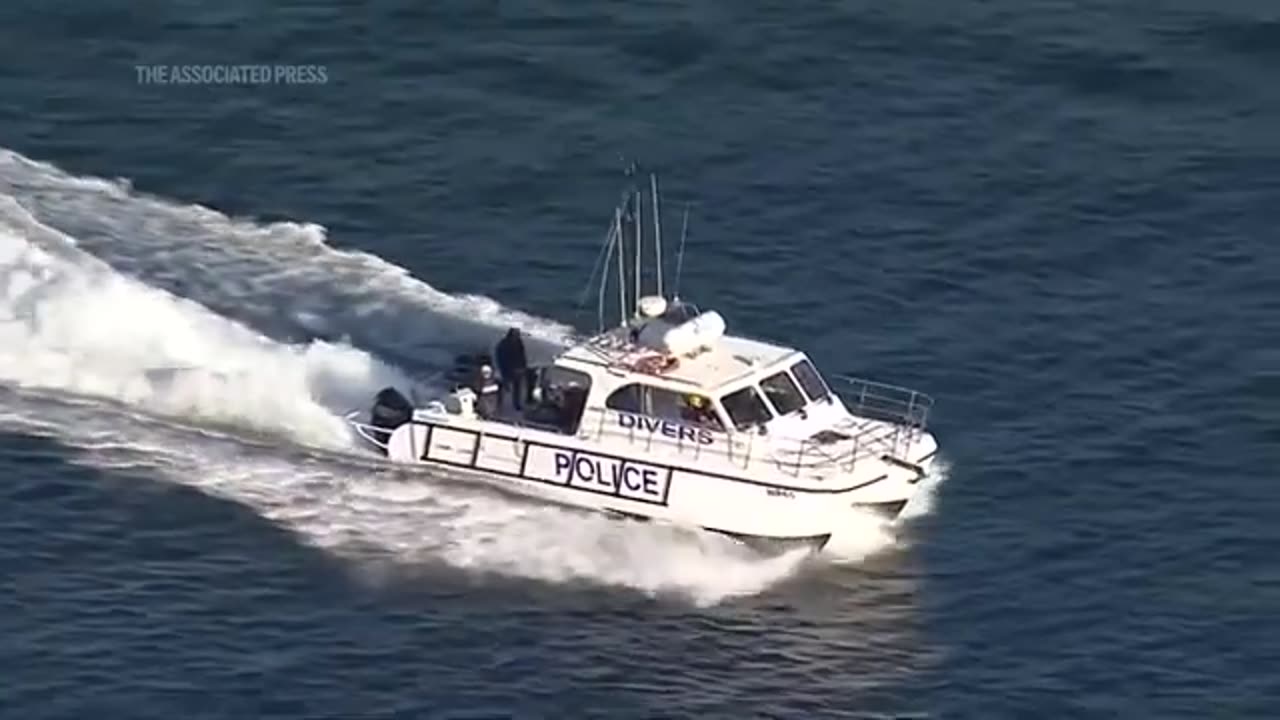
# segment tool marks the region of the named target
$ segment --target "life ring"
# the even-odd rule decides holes
[[[678,358],[671,356],[666,356],[654,355],[642,358],[636,361],[632,366],[633,370],[647,374],[658,375],[671,370],[678,365]]]

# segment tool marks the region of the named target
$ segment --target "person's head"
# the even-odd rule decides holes
[[[686,395],[686,402],[689,407],[695,410],[701,410],[705,408],[705,400],[702,396],[694,394]]]
[[[512,327],[508,330],[507,337],[516,340],[520,339],[520,331],[517,327]]]
[[[493,372],[492,367],[487,364],[483,364],[480,369],[481,375],[486,378],[492,377]]]

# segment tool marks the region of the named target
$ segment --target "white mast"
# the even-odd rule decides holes
[[[622,212],[620,206],[615,212],[616,237],[619,244],[618,261],[620,304],[619,308],[620,318],[620,326],[626,326],[626,303],[625,248],[624,235],[622,229]]]
[[[684,254],[688,226],[689,212],[688,204],[686,204],[683,219],[681,238],[678,254],[673,300],[679,300],[679,290]]]
[[[604,331],[605,297],[607,288],[608,266],[617,241],[616,234],[616,224],[611,223],[606,242],[605,254],[601,266],[601,273],[600,277],[601,283],[598,295],[598,319],[597,332]]]
[[[663,291],[663,270],[659,200],[657,185],[656,174],[651,173],[651,183],[653,210],[655,229],[655,252],[657,272],[656,278],[657,290],[657,296],[665,297]]]
[[[635,276],[634,295],[634,307],[633,312],[634,316],[639,316],[639,299],[642,293],[641,276],[642,227],[641,192],[637,188],[635,192],[635,206],[633,210],[635,218],[635,265],[634,272]]]

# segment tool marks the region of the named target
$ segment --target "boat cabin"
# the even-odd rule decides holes
[[[810,437],[843,411],[832,391],[807,356],[796,349],[724,334],[724,321],[717,312],[700,313],[685,306],[655,317],[639,317],[629,324],[597,335],[559,354],[550,364],[533,370],[532,399],[515,421],[575,435],[585,422],[640,423],[674,437],[707,442],[708,433],[752,433]]]
[[[716,311],[701,312],[695,305],[680,300],[678,290],[688,219],[686,212],[676,269],[675,289],[669,300],[664,293],[660,211],[656,176],[650,174],[653,246],[656,295],[642,291],[643,208],[640,188],[631,186],[622,194],[602,250],[599,268],[598,333],[562,352],[547,365],[531,369],[529,403],[517,410],[511,402],[485,402],[487,419],[535,426],[575,435],[589,422],[634,428],[643,421],[645,429],[680,440],[692,437],[701,442],[715,433],[777,435],[824,440],[826,429],[849,414],[803,351],[758,340],[726,335],[724,318]],[[610,283],[606,269],[615,256],[618,262],[618,325],[605,330],[606,291]],[[634,252],[634,282],[628,287],[626,258]]]

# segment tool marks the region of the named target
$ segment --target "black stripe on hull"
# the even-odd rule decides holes
[[[869,510],[890,520],[896,519],[905,507],[908,501],[904,500],[883,503],[865,504],[854,504],[853,508]]]
[[[750,535],[703,527],[704,529],[730,537],[755,551],[766,554],[783,553],[799,548],[807,548],[815,552],[821,551],[830,540],[830,533],[809,536],[781,537]]]
[[[704,529],[731,537],[752,549],[763,552],[784,552],[801,547],[809,547],[815,552],[821,551],[830,540],[831,533],[808,536],[782,537],[746,535],[704,526]],[[889,520],[894,520],[900,515],[908,501],[902,500],[883,503],[865,504],[854,504],[854,508],[869,510]]]
[[[702,530],[726,536],[738,541],[754,550],[766,552],[783,552],[800,547],[809,547],[816,551],[821,550],[831,538],[830,533],[809,536],[781,537],[752,535],[739,533],[703,526]],[[638,522],[649,522],[656,519],[648,516],[606,507],[595,509],[578,506],[566,506],[590,512],[600,512],[614,519]]]

